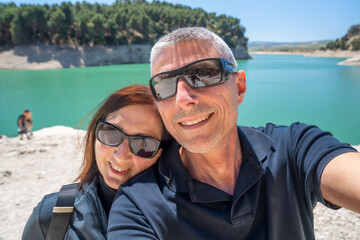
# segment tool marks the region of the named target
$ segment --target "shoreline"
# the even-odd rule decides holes
[[[351,58],[360,55],[360,51],[347,51],[349,50],[343,51],[344,50],[338,51],[329,51],[331,50],[323,51],[317,50],[312,52],[296,51],[249,51],[249,54],[270,54],[289,55],[301,55],[319,57],[323,57],[342,58]]]
[[[38,134],[43,137],[46,136],[46,137],[50,135],[67,136],[73,132],[77,132],[77,135],[81,136],[81,135],[86,133],[86,130],[84,129],[75,128],[67,126],[61,125],[56,125],[54,126],[46,127],[33,131],[33,132]],[[13,136],[1,135],[0,136],[0,142],[6,140],[16,141],[15,140],[22,142],[23,142],[24,145],[27,142],[31,143],[32,139],[26,139],[26,135],[23,140],[20,140],[20,135]],[[353,144],[347,143],[357,150],[359,153],[360,151],[360,143],[356,144]],[[78,144],[81,145],[82,141],[78,141]],[[1,169],[1,164],[0,166],[0,171]],[[58,130],[61,129],[61,131]],[[0,148],[1,150],[1,145]]]
[[[292,52],[272,51],[250,51],[249,54],[267,54],[272,55],[270,54],[279,55],[302,55],[306,57],[318,57],[337,58],[347,58],[347,59],[338,63],[338,65],[359,66],[360,66],[360,51],[347,51],[349,50],[343,51],[344,50],[337,51],[333,51],[329,50],[323,51],[317,50],[313,52],[304,52],[296,51]]]
[[[119,64],[140,63],[149,62],[150,51],[152,46],[150,44],[122,46],[75,46],[69,45],[63,46],[38,44],[38,45],[17,46],[12,48],[0,47],[0,69],[9,70],[43,70],[69,68],[79,67],[113,65]],[[360,51],[323,51],[317,50],[313,52],[304,52],[296,51],[292,52],[270,51],[251,51],[247,52],[246,49],[235,49],[239,56],[254,54],[268,54],[291,55],[303,55],[307,57],[321,57],[348,58],[337,64],[341,65],[360,66]]]
[[[0,69],[13,70],[45,70],[52,69],[73,68],[91,66],[99,66],[125,64],[138,63],[149,63],[150,52],[152,47],[151,44],[116,45],[111,46],[99,45],[90,46],[66,45],[38,44],[32,45],[21,45],[13,47],[0,47]],[[237,46],[232,49],[235,57],[239,59],[249,59],[250,57],[245,46]]]
[[[142,63],[147,62],[150,55],[151,45],[147,44],[107,46],[100,45],[90,46],[64,45],[65,46],[48,44],[37,44],[35,45],[21,45],[9,48],[7,47],[0,47],[0,69],[17,70],[43,70],[81,67],[90,66],[98,66],[133,63]]]
[[[82,141],[86,131],[63,126],[54,126],[34,131],[34,137],[30,140],[20,140],[19,137],[6,137],[0,138],[0,191],[2,194],[0,200],[0,235],[2,240],[20,239],[24,226],[32,211],[45,194],[58,191],[62,185],[70,183],[75,179],[79,172],[80,165],[83,157],[83,148]],[[314,226],[316,239],[356,239],[360,234],[360,214],[355,213],[343,208],[335,211],[327,208],[318,203],[314,210]],[[360,145],[354,146],[360,151]]]

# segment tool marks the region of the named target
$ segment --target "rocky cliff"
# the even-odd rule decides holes
[[[131,45],[109,46],[94,46],[90,47],[76,46],[39,45],[35,45],[17,46],[13,48],[0,48],[0,69],[47,69],[68,68],[89,66],[110,65],[128,63],[145,63],[149,62],[150,53],[152,45],[148,44],[141,45]],[[251,57],[248,54],[246,46],[238,46],[232,49],[236,59],[248,59]]]

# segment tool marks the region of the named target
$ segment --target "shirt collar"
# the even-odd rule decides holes
[[[272,139],[265,134],[259,131],[254,128],[248,127],[238,127],[238,133],[239,137],[243,150],[248,151],[256,160],[260,162],[264,161],[269,151],[273,146],[273,142]]]
[[[165,181],[167,185],[171,191],[181,193],[188,192],[187,183],[187,175],[189,174],[182,161],[179,154],[180,144],[179,145],[175,139],[169,146],[169,147],[164,149],[161,157],[159,160],[159,172]]]
[[[273,143],[269,137],[263,133],[251,127],[238,127],[238,134],[242,148],[243,159],[245,159],[244,164],[241,168],[241,172],[236,183],[238,184],[240,179],[242,181],[240,189],[237,186],[234,195],[241,195],[250,186],[259,179],[262,173],[258,163],[264,161]],[[183,193],[188,192],[192,195],[192,199],[201,202],[208,202],[212,195],[220,196],[216,192],[221,190],[214,188],[214,194],[198,194],[199,192],[195,189],[200,189],[201,185],[206,184],[193,179],[188,171],[183,164],[179,155],[180,144],[173,140],[169,147],[165,149],[159,162],[159,172],[162,177],[171,191],[179,193]],[[229,195],[225,194],[221,196],[222,200],[229,199]],[[221,199],[210,199],[216,201]]]

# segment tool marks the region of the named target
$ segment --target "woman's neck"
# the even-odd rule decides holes
[[[110,188],[105,182],[101,174],[99,177],[99,181],[98,188],[97,192],[102,204],[104,210],[107,216],[109,216],[110,209],[113,201],[117,193],[117,190]]]

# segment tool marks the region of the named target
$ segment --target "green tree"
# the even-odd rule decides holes
[[[82,7],[80,11],[77,13],[75,21],[75,33],[76,39],[80,45],[81,44],[88,45],[92,43],[94,39],[95,34],[94,31],[94,25],[91,21],[91,12],[87,9],[89,4],[85,3],[85,7],[84,8]]]
[[[117,26],[116,22],[114,18],[108,18],[104,26],[104,38],[105,44],[110,45],[117,44],[116,37],[118,25]]]
[[[69,2],[63,2],[60,6],[61,9],[65,16],[65,24],[67,29],[68,39],[69,37],[71,39],[75,37],[74,22],[75,18],[74,17],[74,13],[75,9],[73,5]]]
[[[18,16],[15,16],[11,22],[11,24],[10,31],[12,40],[14,44],[21,44],[26,43],[26,36],[24,30],[24,21],[21,16],[17,15]]]
[[[98,14],[95,14],[91,20],[91,21],[93,24],[93,28],[94,36],[93,40],[95,44],[103,44],[105,43],[104,36],[104,26],[105,20],[103,16],[101,14],[97,13]]]
[[[206,27],[215,32],[231,46],[242,45],[247,45],[247,40],[244,36],[245,28],[240,25],[240,19],[206,12],[202,8],[193,9],[186,6],[157,1],[149,2],[145,0],[118,0],[111,5],[91,4],[84,1],[73,4],[69,2],[64,2],[59,5],[22,5],[18,7],[14,4],[0,4],[0,44],[21,44],[50,41],[54,43],[75,43],[88,45],[97,44],[120,44],[153,43],[160,37],[179,27],[194,26]],[[337,42],[343,47],[349,47],[347,43]]]
[[[67,41],[68,33],[68,28],[67,19],[65,13],[60,9],[62,8],[57,8],[52,14],[49,20],[49,27],[51,34],[53,42],[58,43],[64,43]]]
[[[13,45],[14,43],[12,39],[10,28],[11,28],[11,23],[15,16],[17,11],[16,6],[15,4],[10,4],[6,5],[4,4],[0,4],[0,45]]]
[[[352,51],[359,51],[360,49],[360,37],[359,37],[357,38],[356,38],[351,41]]]
[[[44,6],[36,5],[35,6],[29,5],[22,5],[20,9],[21,11],[21,16],[23,20],[25,35],[26,33],[26,42],[39,42],[43,40],[44,40],[44,35],[46,34],[47,30],[47,25],[46,10]]]

